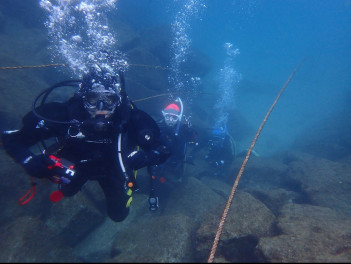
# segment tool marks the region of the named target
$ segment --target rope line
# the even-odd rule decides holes
[[[139,102],[150,99],[162,96],[170,95],[170,93],[163,93],[165,94],[160,94],[144,98],[135,100],[131,100],[134,102]]]
[[[65,64],[48,64],[44,65],[40,65],[24,66],[16,66],[0,67],[0,70],[22,69],[35,68],[42,68],[60,66],[68,66]],[[167,67],[155,66],[151,65],[133,64],[129,64],[129,66],[149,67],[151,67],[157,69],[165,69],[163,70],[170,69]],[[162,96],[169,95],[171,94],[169,93],[163,93],[165,94],[161,94],[153,96],[152,96],[145,98],[134,100],[132,101],[135,102],[139,102],[150,99]]]
[[[165,70],[169,70],[170,68],[166,66],[167,67],[157,66],[151,65],[135,64],[126,64],[129,66],[145,67],[147,67],[157,69]]]
[[[208,260],[208,264],[213,262],[216,251],[225,221],[235,193],[240,179],[245,168],[254,146],[267,120],[279,98],[289,83],[292,79],[297,70],[298,70],[305,60],[303,60],[293,71],[279,92],[277,96],[268,111],[259,127],[259,128],[252,142],[243,162],[237,176],[228,199],[224,210],[221,218],[219,224],[213,244]]]
[[[59,66],[66,66],[66,64],[48,64],[46,65],[39,65],[35,66],[37,65],[31,66],[21,66],[5,67],[0,67],[0,70],[6,70],[15,69],[19,69],[36,68],[52,67]]]
[[[47,64],[45,65],[41,65],[23,66],[8,66],[0,67],[0,70],[5,70],[20,69],[37,68],[42,68],[60,66],[67,66],[67,64]],[[150,65],[136,64],[127,64],[127,66],[147,67],[150,68],[165,70],[169,70],[170,68],[166,66],[166,67]]]

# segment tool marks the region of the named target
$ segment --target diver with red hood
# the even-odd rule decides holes
[[[170,103],[161,111],[163,117],[157,123],[160,128],[162,141],[171,152],[171,156],[163,163],[158,165],[149,167],[149,173],[153,175],[151,183],[151,191],[150,196],[155,202],[154,207],[150,202],[150,209],[155,211],[158,207],[158,201],[159,195],[162,199],[160,200],[166,200],[171,190],[179,183],[186,182],[187,178],[184,173],[186,164],[196,165],[193,162],[193,154],[198,145],[198,136],[197,131],[193,128],[188,116],[183,115],[183,103],[180,97],[178,97]]]

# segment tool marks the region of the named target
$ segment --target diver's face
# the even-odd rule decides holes
[[[178,116],[174,114],[166,113],[163,112],[163,117],[164,115],[165,122],[167,126],[174,127],[177,123],[179,119],[179,117]]]
[[[111,116],[114,112],[117,106],[119,106],[121,102],[120,98],[117,93],[110,90],[105,90],[103,86],[101,87],[96,87],[90,91],[86,93],[83,97],[84,106],[90,114],[93,119],[97,115],[104,115],[106,119],[107,118]]]
[[[103,116],[105,118],[110,118],[111,116],[114,112],[115,111],[97,110],[88,109],[89,115],[90,113],[91,118],[95,118],[97,116]]]

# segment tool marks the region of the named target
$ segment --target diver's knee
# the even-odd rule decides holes
[[[78,188],[70,188],[67,186],[60,187],[59,185],[59,190],[62,192],[63,196],[67,197],[71,197],[75,195],[80,189]]]
[[[125,220],[129,213],[129,208],[126,208],[126,210],[120,211],[108,211],[108,215],[110,218],[112,220],[116,222],[121,222]]]

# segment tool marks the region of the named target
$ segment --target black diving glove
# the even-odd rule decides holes
[[[144,167],[148,165],[148,158],[146,152],[142,150],[138,150],[140,151],[134,151],[128,155],[127,159],[127,163],[130,168],[136,170],[137,170]]]
[[[214,167],[218,168],[222,168],[224,166],[225,162],[224,160],[213,160],[209,162],[211,163],[210,164]]]
[[[28,174],[34,177],[41,178],[49,177],[54,176],[55,172],[47,167],[54,164],[54,162],[46,156],[42,154],[43,155],[33,155],[28,157],[24,160],[22,164],[24,168]]]
[[[129,167],[135,170],[137,170],[146,166],[151,165],[158,165],[164,162],[171,154],[171,153],[167,147],[162,145],[153,150],[147,151],[147,152],[143,150],[135,151],[134,151],[128,155],[127,159],[127,163]]]

